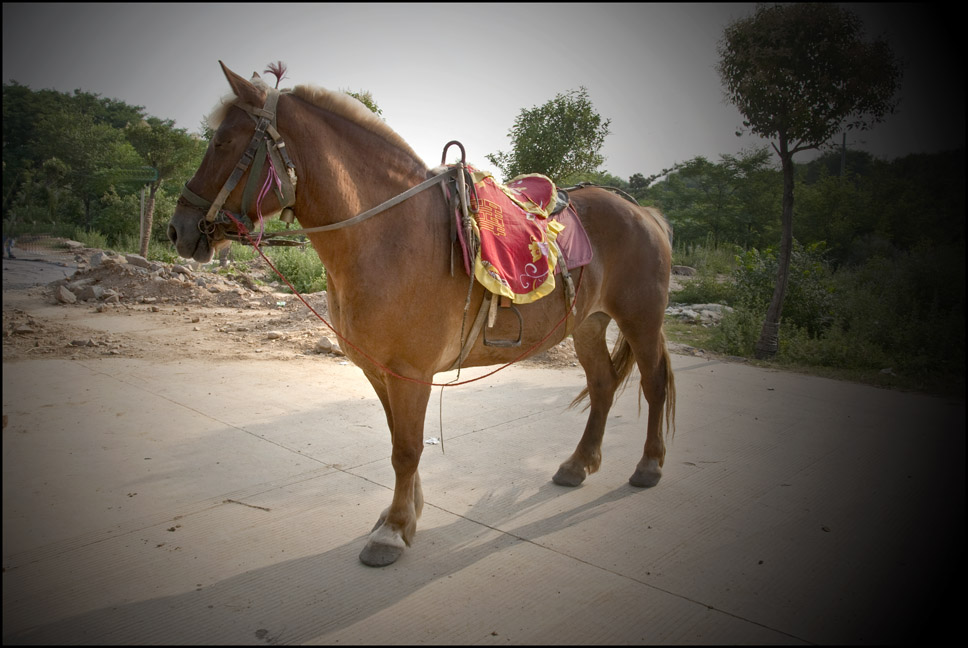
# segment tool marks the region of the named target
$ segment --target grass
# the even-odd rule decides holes
[[[712,237],[707,237],[706,243],[694,243],[688,244],[678,243],[674,245],[672,261],[673,265],[681,265],[695,268],[699,276],[713,276],[732,273],[736,266],[736,255],[743,251],[733,244],[713,242]]]

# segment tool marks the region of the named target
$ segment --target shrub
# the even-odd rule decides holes
[[[730,274],[736,266],[736,255],[742,250],[738,246],[728,243],[716,243],[711,235],[707,235],[705,243],[682,244],[678,243],[674,246],[673,255],[673,265],[683,265],[695,268],[700,275]]]
[[[85,245],[85,247],[99,249],[108,249],[107,237],[101,232],[80,227],[75,227],[71,233],[70,238]]]
[[[267,254],[272,263],[286,278],[299,293],[309,293],[318,292],[326,289],[326,281],[325,270],[315,251],[312,247],[283,247],[271,248]],[[278,279],[273,272],[270,281]]]
[[[891,358],[894,366],[910,373],[964,373],[964,350],[965,280],[963,243],[947,246],[922,247],[887,258],[878,256],[870,259],[860,267],[844,269],[837,273],[835,310],[839,326],[858,344],[870,344],[880,349]]]
[[[764,314],[744,308],[738,308],[724,314],[711,339],[710,346],[711,350],[729,355],[749,357],[754,356],[754,347],[760,335]]]
[[[708,303],[715,303],[731,305],[735,302],[735,290],[731,281],[719,282],[715,276],[701,274],[698,278],[685,282],[680,290],[670,294],[670,302],[691,304]]]
[[[794,239],[787,289],[782,309],[782,322],[806,329],[811,336],[817,336],[833,321],[832,304],[833,285],[831,279],[832,273],[825,257],[825,244],[821,242],[804,247]],[[737,256],[737,267],[733,274],[735,285],[736,306],[765,314],[773,294],[778,266],[777,254],[774,249],[768,248],[762,252],[754,248]]]

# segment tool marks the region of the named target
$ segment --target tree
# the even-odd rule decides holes
[[[121,131],[89,114],[78,110],[72,103],[63,110],[41,117],[36,125],[37,139],[31,143],[33,157],[42,167],[52,158],[58,158],[66,167],[62,176],[64,186],[69,188],[84,204],[83,226],[89,226],[92,218],[91,206],[111,186],[112,178],[104,171],[109,168],[127,167],[138,164],[138,156]]]
[[[718,68],[728,100],[736,105],[745,118],[743,125],[754,133],[770,140],[781,161],[783,180],[781,225],[782,229],[776,284],[756,349],[757,358],[770,358],[777,352],[779,324],[788,280],[793,237],[794,177],[793,155],[801,151],[820,148],[844,128],[864,130],[873,126],[894,110],[902,70],[885,40],[863,41],[861,21],[855,14],[834,4],[804,4],[759,6],[753,15],[728,25],[718,47],[721,58]]]
[[[5,220],[17,196],[28,196],[34,192],[28,181],[46,175],[45,184],[48,188],[71,192],[83,202],[85,208],[80,220],[89,225],[91,204],[108,188],[101,170],[105,167],[137,164],[137,156],[126,141],[121,130],[128,123],[142,119],[143,108],[78,90],[71,94],[48,90],[35,91],[14,81],[3,84],[3,213]],[[51,185],[49,173],[40,171],[55,157],[60,165],[57,188]],[[29,201],[18,205],[18,209],[31,208]]]
[[[660,207],[675,229],[677,244],[690,245],[700,243],[715,245],[727,243],[743,246],[761,245],[775,217],[775,211],[771,211],[774,201],[774,187],[778,186],[779,173],[769,165],[770,152],[765,146],[742,151],[737,155],[722,154],[717,164],[701,156],[675,165],[664,180],[651,187],[645,185],[651,181],[638,173],[630,178],[633,195]]]
[[[599,152],[609,131],[610,120],[602,118],[594,109],[585,87],[563,93],[539,107],[522,110],[508,134],[512,142],[512,151],[487,154],[487,159],[500,169],[506,180],[524,173],[541,173],[557,181],[574,174],[596,171],[605,159]]]
[[[157,177],[148,183],[149,193],[145,208],[145,221],[140,244],[140,255],[146,255],[151,234],[156,196],[157,192],[166,180],[189,176],[192,169],[200,163],[200,158],[204,151],[204,141],[190,135],[183,129],[175,129],[173,120],[162,120],[153,116],[129,125],[125,132],[128,140],[147,165],[157,170]]]

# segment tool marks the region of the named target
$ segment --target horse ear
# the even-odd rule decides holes
[[[221,67],[235,95],[244,103],[254,106],[262,106],[265,101],[265,94],[250,82],[233,72],[221,61],[219,61]]]

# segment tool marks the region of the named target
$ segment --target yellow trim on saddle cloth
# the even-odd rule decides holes
[[[558,234],[564,229],[565,225],[548,217],[555,204],[554,191],[548,207],[543,208],[509,189],[494,180],[491,173],[470,168],[471,176],[475,186],[482,185],[488,178],[516,205],[532,216],[527,217],[534,221],[538,232],[542,234],[542,240],[537,240],[533,233],[528,247],[535,263],[544,257],[547,261],[547,274],[525,277],[533,280],[534,290],[521,294],[514,292],[513,288],[490,263],[482,258],[482,252],[479,246],[474,262],[474,274],[477,280],[492,293],[505,296],[517,304],[525,304],[533,302],[553,292],[556,286],[554,275],[560,255],[556,241]],[[472,226],[476,237],[480,240],[481,234],[481,225],[477,219],[472,219]],[[528,266],[537,272],[538,266]],[[489,223],[490,228],[495,226]]]
[[[553,211],[557,201],[557,191],[552,191],[548,205],[544,208],[526,198],[522,200],[522,196],[508,187],[517,180],[530,177],[537,177],[546,179],[550,184],[555,185],[548,177],[537,173],[517,175],[506,184],[498,183],[490,172],[479,170],[472,167],[468,167],[472,181],[476,185],[486,178],[490,177],[506,196],[525,211],[543,218],[548,218]]]

